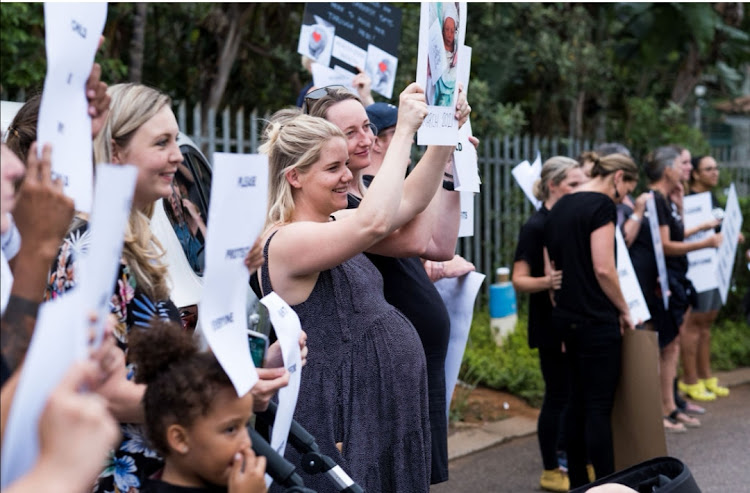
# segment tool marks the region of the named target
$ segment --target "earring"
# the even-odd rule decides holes
[[[615,199],[619,199],[620,197],[619,191],[617,187],[617,183],[615,182],[613,182],[615,189]]]

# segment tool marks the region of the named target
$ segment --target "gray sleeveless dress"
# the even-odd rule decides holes
[[[308,353],[307,365],[302,369],[300,391],[294,419],[314,435],[322,453],[332,458],[368,493],[387,492],[429,492],[430,476],[430,430],[425,355],[415,329],[404,315],[384,300],[382,275],[364,255],[360,254],[334,268],[320,273],[314,289],[306,302],[293,306],[307,335]],[[332,481],[323,474],[309,475],[301,471],[300,454],[287,445],[286,458],[296,466],[307,487],[320,492],[337,491]],[[264,295],[272,291],[268,269],[268,248],[273,234],[264,247],[264,264],[261,281]],[[343,442],[343,455],[334,445]]]

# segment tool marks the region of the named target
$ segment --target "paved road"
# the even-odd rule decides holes
[[[709,413],[701,418],[703,426],[683,434],[667,434],[667,441],[669,454],[682,460],[690,469],[697,483],[704,493],[750,492],[750,384],[733,387],[730,396],[706,405]],[[452,461],[450,465],[450,481],[431,488],[431,493],[539,492],[538,481],[541,470],[536,434],[511,441],[471,455]]]

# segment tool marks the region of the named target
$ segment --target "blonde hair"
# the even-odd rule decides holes
[[[290,222],[294,207],[294,203],[291,186],[285,176],[288,171],[295,169],[302,173],[307,172],[311,166],[319,160],[323,146],[332,139],[337,137],[346,140],[342,131],[335,125],[322,118],[302,114],[297,110],[287,109],[274,113],[264,131],[264,142],[259,151],[269,156],[269,178],[268,211],[266,222],[266,229],[274,224]]]
[[[550,192],[549,187],[550,182],[559,185],[566,177],[569,170],[575,168],[580,168],[581,164],[577,160],[562,156],[554,156],[546,161],[542,167],[540,179],[536,180],[533,187],[533,192],[535,197],[542,202],[546,201],[549,197]]]
[[[136,131],[161,110],[164,106],[170,107],[171,99],[165,94],[155,89],[140,84],[129,83],[112,85],[108,90],[111,100],[110,109],[104,126],[94,141],[94,157],[96,163],[111,163],[115,148],[122,149],[127,147]],[[169,289],[167,283],[167,267],[162,261],[165,251],[150,229],[150,219],[153,213],[154,204],[149,204],[143,211],[132,208],[126,228],[122,255],[141,289],[154,300],[162,300],[169,297]]]
[[[598,157],[594,160],[594,164],[591,171],[591,177],[594,178],[598,176],[605,177],[620,170],[624,172],[623,181],[638,181],[638,167],[631,158],[624,154],[616,153],[602,157]]]

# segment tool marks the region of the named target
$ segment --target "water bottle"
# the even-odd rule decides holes
[[[490,327],[497,345],[500,347],[505,336],[514,330],[517,320],[517,309],[515,292],[512,284],[510,281],[510,269],[506,267],[499,267],[496,272],[496,282],[490,286],[489,300],[490,310]]]

